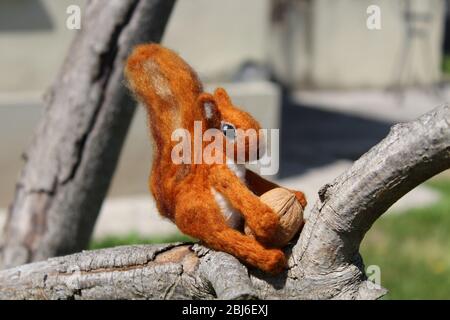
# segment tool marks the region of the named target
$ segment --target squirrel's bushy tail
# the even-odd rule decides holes
[[[138,45],[126,61],[125,75],[130,88],[141,102],[145,105],[148,111],[150,128],[157,147],[160,154],[170,152],[169,148],[173,130],[180,128],[190,128],[195,120],[202,120],[201,110],[196,105],[197,98],[202,93],[202,86],[196,74],[185,61],[172,51],[157,44]]]

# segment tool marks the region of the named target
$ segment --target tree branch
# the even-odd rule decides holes
[[[423,182],[440,172],[450,168],[450,110],[448,106],[442,106],[424,115],[415,121],[394,125],[386,138],[355,162],[352,167],[320,190],[320,199],[313,209],[309,223],[303,230],[299,244],[294,249],[294,253],[298,256],[298,260],[309,261],[302,265],[303,269],[311,268],[317,271],[331,269],[345,262],[351,262],[358,257],[359,246],[365,234],[376,220],[392,205],[405,194]]]
[[[290,255],[288,271],[274,278],[256,270],[247,270],[232,256],[196,245],[184,244],[121,247],[87,252],[22,266],[0,272],[0,299],[32,298],[97,299],[117,299],[144,298],[148,299],[215,298],[233,298],[336,299],[375,299],[385,294],[386,290],[367,281],[362,260],[358,250],[364,235],[378,217],[406,193],[425,180],[450,167],[450,107],[442,106],[409,123],[394,126],[387,137],[358,160],[351,168],[320,191],[320,199],[306,217],[306,223],[298,241],[294,246],[286,249]]]

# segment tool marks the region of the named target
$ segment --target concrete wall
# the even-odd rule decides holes
[[[72,4],[82,5],[85,0],[1,0],[0,5],[0,51],[1,55],[0,64],[0,94],[10,94],[28,92],[43,92],[51,83],[56,75],[57,71],[63,60],[70,42],[76,31],[68,30],[66,26],[66,8]]]
[[[210,81],[227,81],[245,61],[269,62],[280,79],[297,88],[311,87],[320,88],[357,88],[364,87],[381,88],[408,85],[426,85],[440,81],[441,51],[445,5],[443,0],[416,0],[402,1],[380,0],[334,0],[292,1],[283,14],[281,22],[275,22],[271,13],[271,0],[179,0],[176,6],[163,39],[164,44],[176,50],[197,69],[203,80]],[[30,91],[42,92],[50,84],[63,60],[69,44],[76,31],[65,29],[66,7],[71,4],[83,4],[85,0],[1,0],[0,5],[0,94]],[[420,14],[425,21],[415,25],[424,35],[408,37],[408,29],[404,17],[409,2],[413,13]],[[373,31],[366,28],[367,7],[372,4],[379,5],[381,9],[382,29]]]
[[[270,0],[182,0],[177,3],[164,36],[163,44],[179,52],[197,71],[204,81],[224,81],[245,61],[250,60],[263,63],[267,60],[266,47],[269,28]]]
[[[338,86],[343,87],[381,87],[403,85],[429,84],[437,82],[440,78],[443,22],[444,12],[444,2],[440,0],[417,0],[411,1],[411,10],[429,20],[429,22],[413,23],[419,34],[409,36],[404,16],[406,9],[404,1],[343,0],[337,1],[317,0],[314,10],[317,15],[318,24],[314,30],[314,53],[312,63],[314,71],[312,82],[324,87]],[[381,7],[382,30],[369,30],[366,26],[366,8],[375,2]]]
[[[264,62],[266,58],[266,43],[269,9],[269,0],[179,0],[176,5],[163,39],[165,45],[176,50],[193,65],[203,79],[216,81],[225,79],[235,72],[244,61],[249,60]],[[27,92],[42,92],[51,84],[65,56],[71,40],[77,31],[66,29],[66,8],[73,3],[83,7],[85,0],[1,0],[0,5],[0,50],[1,54],[0,65],[0,94],[11,94]]]
[[[379,88],[418,85],[429,85],[440,80],[445,4],[443,0],[417,0],[401,1],[379,0],[316,0],[309,2],[294,2],[288,9],[282,22],[274,25],[274,32],[271,42],[273,46],[271,60],[279,78],[298,88],[312,87],[317,88]],[[368,5],[378,5],[381,10],[381,30],[369,30],[366,25]],[[405,15],[408,10],[418,17],[418,22],[408,24],[405,20]],[[417,31],[410,35],[408,26],[412,26]]]

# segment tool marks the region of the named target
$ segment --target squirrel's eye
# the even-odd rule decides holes
[[[234,140],[236,135],[235,128],[232,124],[226,123],[222,123],[221,127],[222,131],[223,134],[229,139]]]

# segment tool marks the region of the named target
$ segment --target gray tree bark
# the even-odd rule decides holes
[[[395,125],[388,136],[364,155],[347,171],[319,191],[320,199],[306,216],[306,223],[296,244],[286,249],[289,256],[289,269],[281,275],[271,276],[252,269],[248,270],[233,257],[225,253],[212,251],[197,244],[172,244],[122,247],[85,252],[22,266],[0,272],[0,299],[186,299],[190,298],[213,299],[245,299],[252,298],[275,299],[375,299],[385,294],[387,290],[368,281],[364,272],[364,265],[358,250],[362,239],[375,220],[396,201],[416,186],[436,174],[450,167],[450,107],[442,106],[409,123]]]
[[[158,42],[161,38],[175,0],[93,0],[88,3],[83,15],[83,25],[72,43],[69,53],[57,79],[47,96],[45,113],[31,145],[24,156],[26,162],[16,187],[15,198],[10,209],[4,232],[0,261],[0,267],[6,268],[51,257],[80,251],[87,245],[100,208],[108,188],[129,125],[136,106],[123,84],[123,71],[124,61],[134,45],[144,42]]]

